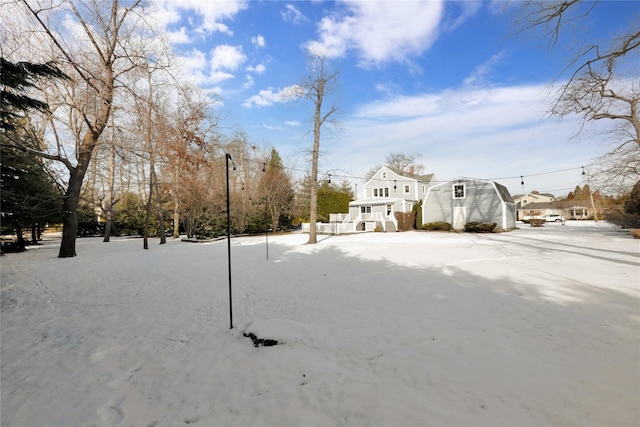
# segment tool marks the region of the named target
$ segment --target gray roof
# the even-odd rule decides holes
[[[396,168],[389,166],[385,166],[389,169],[398,175],[404,177],[413,179],[427,183],[430,183],[434,176],[434,174],[433,173],[429,174],[421,175],[412,174],[408,172],[402,171]]]

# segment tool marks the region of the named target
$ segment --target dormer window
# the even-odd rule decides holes
[[[384,171],[382,173],[382,179],[387,179],[387,173],[388,172]]]

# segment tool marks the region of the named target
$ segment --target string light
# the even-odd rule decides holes
[[[578,167],[575,167],[529,174],[525,174],[512,176],[507,176],[484,178],[479,178],[489,181],[502,181],[520,178],[520,185],[523,186],[525,177],[532,177],[548,175],[564,172],[583,170],[583,175],[587,175],[584,171],[585,166]],[[372,179],[371,177],[361,176],[345,173],[335,173],[335,169],[329,169],[333,172],[326,171],[324,174],[328,176],[353,180],[367,181]],[[266,171],[266,162],[253,158],[245,158],[240,159],[248,163],[261,164],[263,172]],[[397,185],[405,183],[414,182],[415,178],[410,178],[408,176],[406,180],[400,179],[394,179],[394,189],[397,189]],[[308,173],[308,169],[303,169],[292,167],[282,166],[281,168],[288,171],[293,172]],[[430,183],[442,183],[450,181],[450,179],[446,179],[442,180],[431,180]],[[388,179],[376,178],[375,181],[389,181]],[[419,175],[414,176],[419,179]]]

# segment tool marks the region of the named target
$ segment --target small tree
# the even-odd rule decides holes
[[[273,230],[276,230],[283,214],[291,212],[294,198],[294,194],[290,178],[282,165],[282,161],[277,150],[272,147],[270,158],[260,182],[259,193],[263,195],[266,208],[269,213],[271,223],[270,225]]]

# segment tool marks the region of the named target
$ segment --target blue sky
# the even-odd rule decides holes
[[[571,116],[559,121],[546,115],[553,87],[562,81],[571,51],[587,41],[609,38],[640,18],[640,1],[601,1],[587,18],[569,24],[556,49],[549,51],[548,42],[539,31],[516,35],[515,17],[521,2],[357,1],[257,1],[253,2],[174,0],[156,3],[157,16],[170,32],[173,47],[184,68],[182,77],[213,93],[221,100],[217,112],[225,128],[244,131],[255,145],[276,148],[289,168],[299,172],[309,168],[313,105],[282,95],[308,75],[308,51],[317,50],[327,53],[330,67],[339,71],[339,88],[325,102],[337,105],[339,129],[325,129],[321,146],[321,170],[338,178],[349,177],[362,188],[361,176],[391,153],[420,153],[425,173],[435,173],[441,181],[459,176],[498,180],[514,194],[535,190],[562,195],[583,183],[580,166],[587,165],[608,147],[603,124],[590,125],[578,140],[571,138],[578,130],[578,119]],[[525,187],[519,184],[524,175]]]

